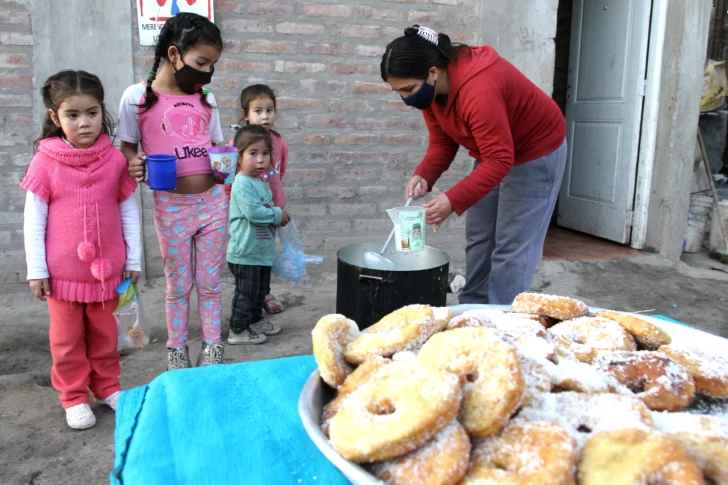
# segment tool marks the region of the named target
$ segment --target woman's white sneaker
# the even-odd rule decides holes
[[[111,408],[115,412],[117,409],[118,401],[121,393],[120,391],[116,391],[107,397],[102,399],[97,399],[96,401],[98,404],[105,405]]]
[[[96,418],[88,403],[83,403],[65,409],[66,413],[66,418],[68,426],[72,428],[72,429],[81,430],[87,429],[93,427],[96,423]]]

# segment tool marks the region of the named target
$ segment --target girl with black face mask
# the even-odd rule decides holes
[[[227,200],[222,185],[218,185],[210,163],[208,151],[212,146],[224,142],[214,95],[202,88],[212,80],[214,67],[221,55],[223,44],[219,29],[205,17],[190,13],[180,13],[168,20],[162,28],[155,50],[154,64],[146,82],[130,86],[122,97],[117,135],[121,140],[121,149],[129,162],[129,173],[140,183],[145,177],[145,154],[171,154],[177,157],[176,189],[170,192],[154,191],[154,215],[167,282],[166,313],[168,332],[168,369],[191,367],[187,346],[190,293],[194,282],[197,288],[204,343],[196,365],[222,364],[220,271],[225,260],[225,236],[228,217]]]
[[[466,285],[460,296],[460,303],[511,304],[516,295],[530,288],[539,262],[546,233],[560,187],[566,162],[565,120],[558,106],[542,91],[489,46],[477,47],[452,43],[447,35],[415,24],[387,46],[381,62],[381,76],[407,105],[422,110],[429,133],[429,146],[425,156],[407,185],[405,196],[423,197],[450,166],[460,146],[464,146],[475,160],[475,171],[449,190],[423,205],[426,209],[426,222],[438,228],[454,212],[461,216],[467,210],[466,233],[467,243],[466,254],[467,272]]]

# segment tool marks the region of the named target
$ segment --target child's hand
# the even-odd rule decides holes
[[[42,301],[47,301],[47,297],[50,297],[51,293],[50,289],[49,278],[42,279],[30,280],[29,283],[31,291],[35,297]]]
[[[146,156],[143,152],[139,152],[133,159],[129,160],[128,169],[131,176],[138,184],[144,181],[146,176],[146,164],[145,160]]]
[[[282,219],[281,226],[286,226],[290,221],[290,214],[284,209],[282,209]]]
[[[224,184],[228,174],[214,170],[213,171],[213,176],[215,179],[217,184]]]
[[[137,284],[140,278],[141,274],[141,272],[135,271],[124,271],[124,279],[126,280],[130,278],[131,278],[133,284]]]

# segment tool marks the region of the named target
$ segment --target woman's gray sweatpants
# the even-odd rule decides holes
[[[559,192],[566,164],[567,145],[565,140],[558,149],[547,156],[515,166],[497,187],[467,211],[466,228],[466,284],[459,298],[461,304],[469,303],[510,305],[517,294],[530,289],[540,260],[546,235]]]

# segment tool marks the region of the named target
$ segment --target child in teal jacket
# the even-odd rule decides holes
[[[270,186],[261,177],[270,167],[271,140],[268,131],[260,125],[247,125],[238,130],[234,142],[238,150],[238,161],[237,174],[232,186],[230,208],[230,238],[227,251],[227,261],[235,280],[235,293],[233,299],[228,345],[259,344],[266,341],[266,336],[280,333],[280,326],[269,322],[261,324],[264,300],[270,284],[271,270],[276,255],[276,226],[285,226],[291,219],[286,210],[274,206]]]

